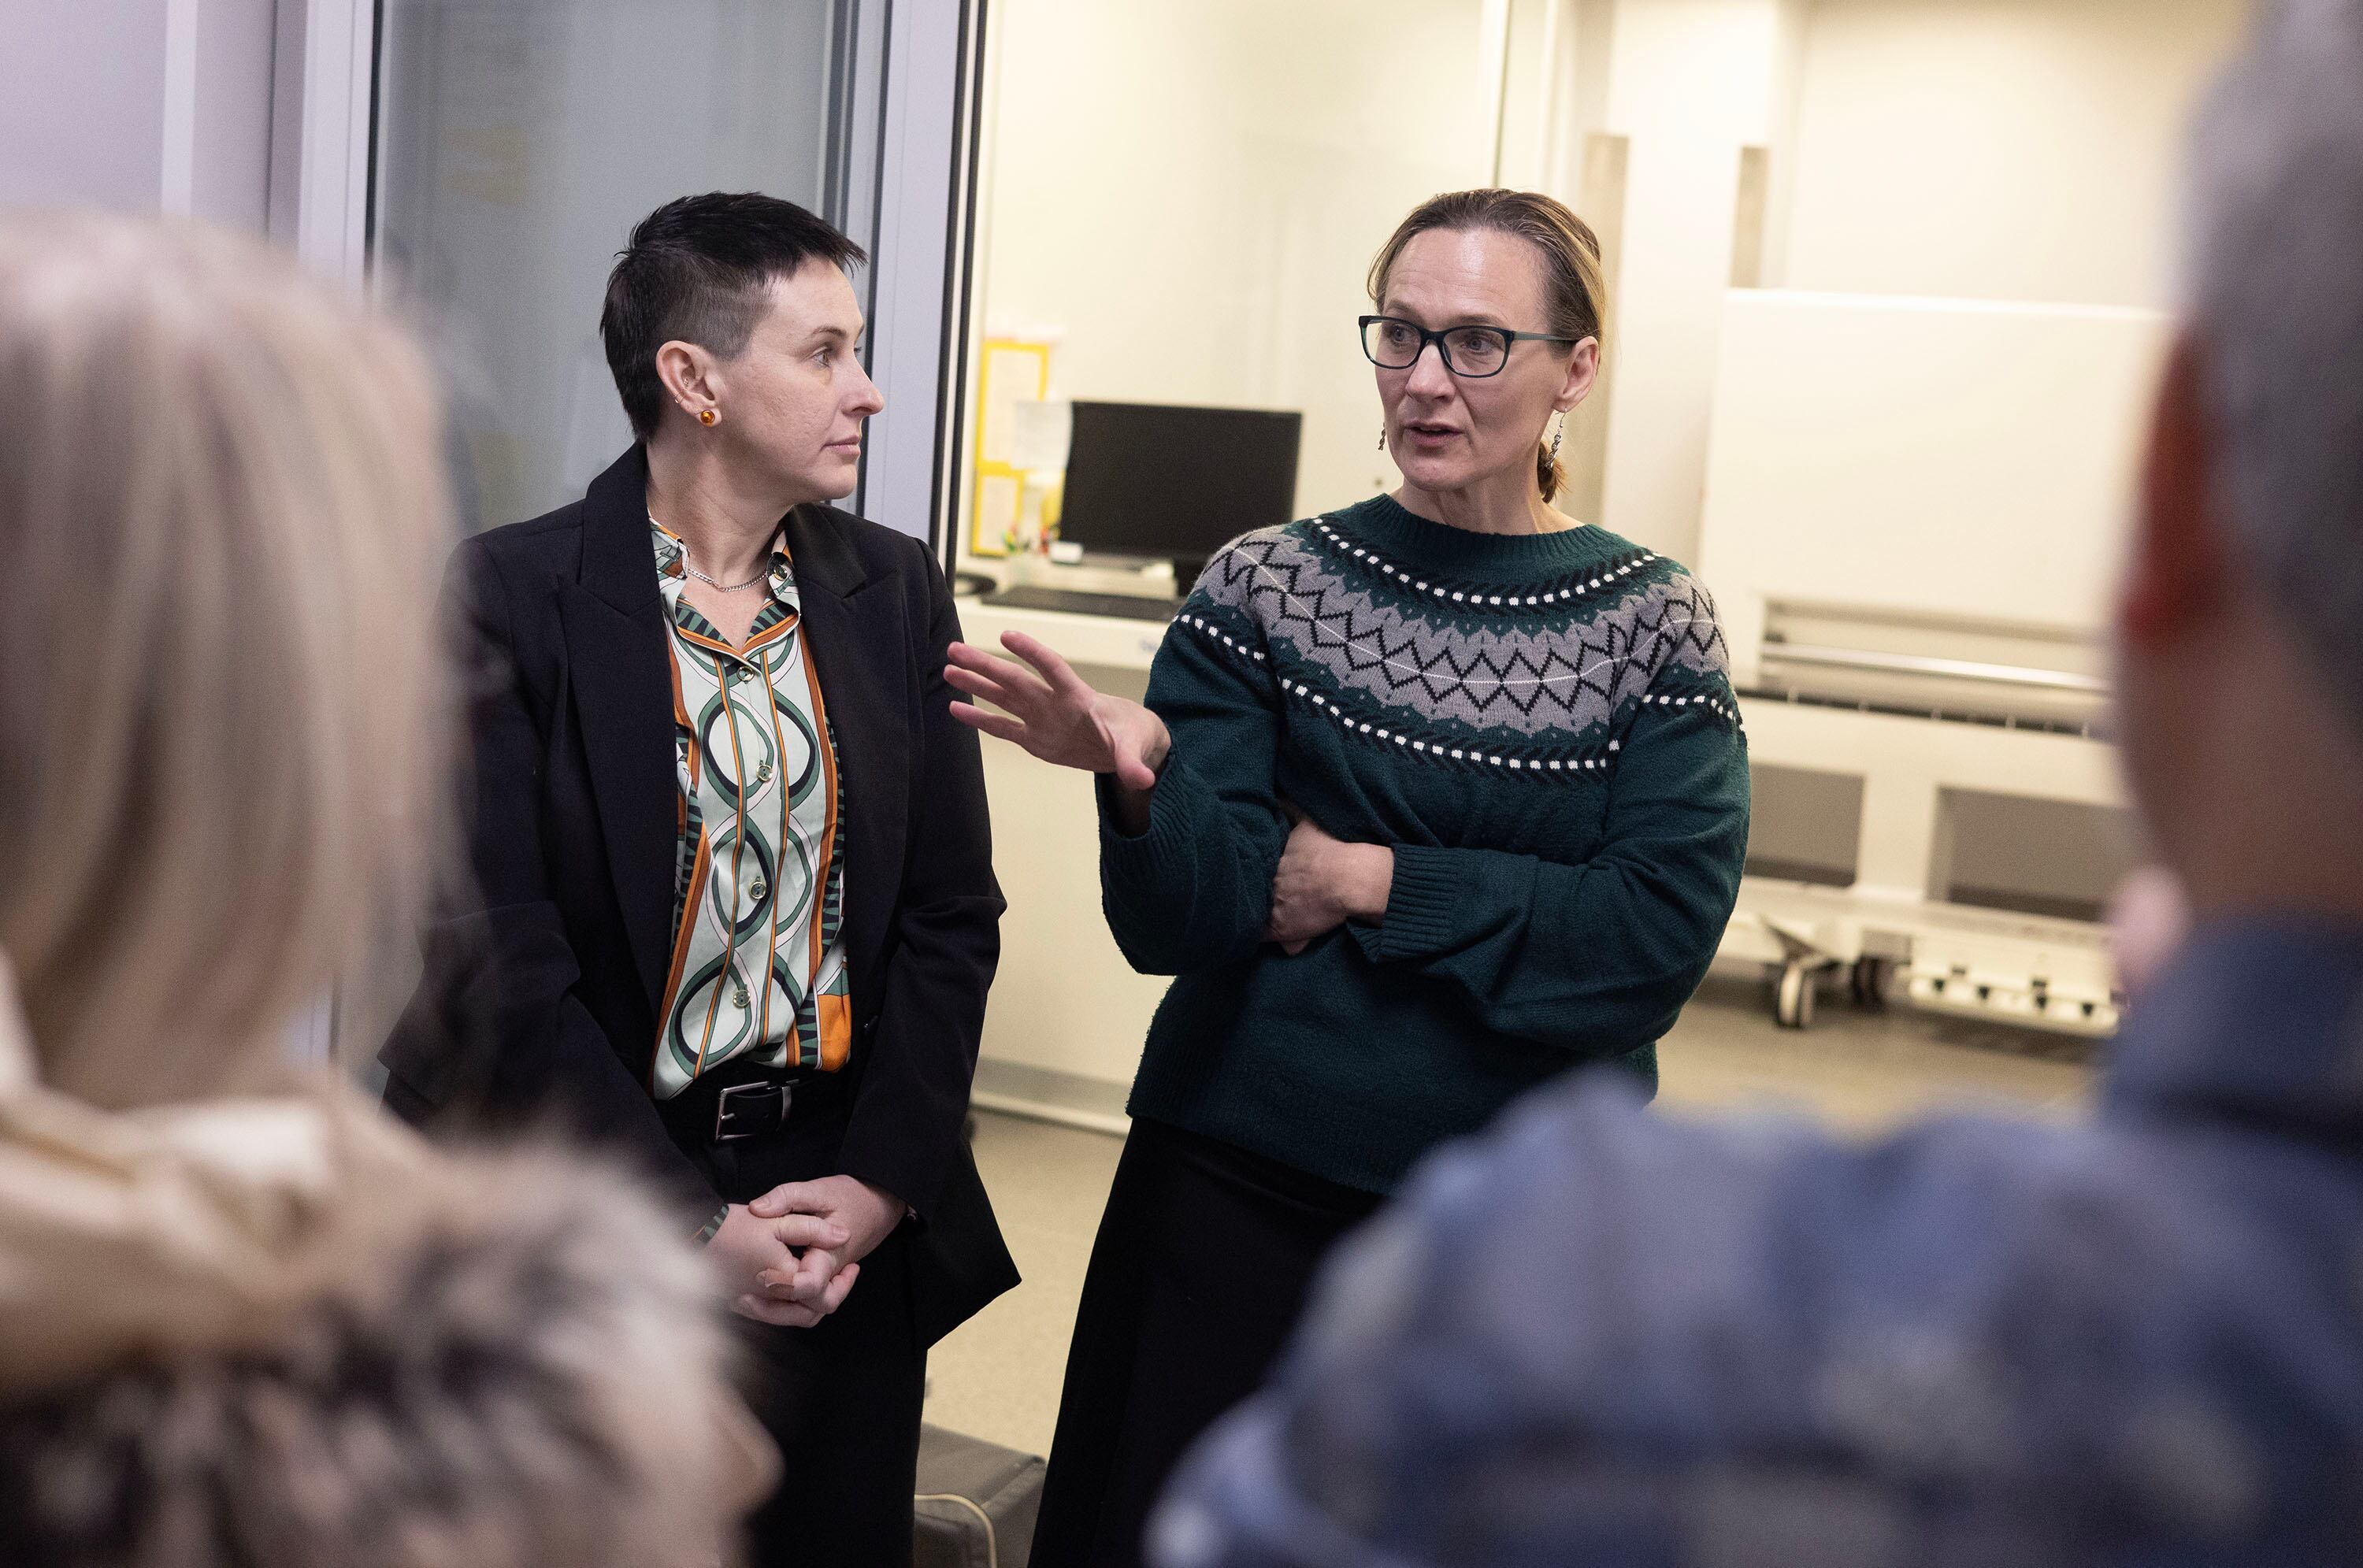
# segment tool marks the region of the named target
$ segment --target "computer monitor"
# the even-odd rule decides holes
[[[1076,401],[1072,405],[1072,426],[1059,528],[1059,537],[1091,553],[1172,559],[1178,583],[1186,590],[1214,554],[1240,534],[1292,521],[1302,419],[1300,413]]]

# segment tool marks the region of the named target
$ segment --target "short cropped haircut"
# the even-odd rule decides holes
[[[440,406],[427,365],[406,334],[258,240],[191,224],[83,215],[0,219],[0,949],[16,968],[43,1077],[53,1087],[105,1106],[159,1102],[217,1090],[277,1060],[285,1022],[365,954],[374,924],[415,906],[438,867],[449,714],[434,613],[436,569],[451,541]]]
[[[605,354],[636,438],[646,443],[658,429],[666,394],[655,367],[655,353],[668,340],[693,343],[727,359],[742,352],[768,307],[768,287],[817,258],[846,269],[868,260],[863,249],[825,220],[795,204],[758,193],[712,193],[678,198],[655,210],[635,226],[609,277],[600,324]]]
[[[2215,498],[2251,576],[2273,596],[2295,640],[2332,685],[2348,719],[2363,727],[2363,5],[2357,0],[2281,0],[2262,11],[2249,46],[2214,90],[2194,127],[2187,215],[2184,312],[2202,352],[2203,398],[2218,432],[2218,489]]]

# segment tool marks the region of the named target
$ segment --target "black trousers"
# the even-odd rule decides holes
[[[741,1387],[749,1406],[780,1449],[784,1462],[781,1485],[748,1522],[746,1568],[909,1568],[913,1549],[913,1498],[926,1367],[915,1308],[908,1224],[862,1261],[862,1273],[839,1310],[811,1329],[778,1328],[731,1316],[744,1346]],[[716,1070],[659,1109],[727,1201],[742,1204],[786,1182],[835,1176],[849,1098],[842,1085],[824,1077],[803,1077],[788,1125],[757,1139],[713,1143],[716,1094],[732,1085],[775,1080],[781,1075],[735,1065]],[[428,1125],[438,1110],[397,1077],[385,1088],[388,1108],[414,1125]]]
[[[913,1502],[926,1367],[914,1303],[908,1222],[861,1262],[861,1273],[839,1310],[811,1329],[778,1328],[733,1316],[748,1351],[743,1388],[750,1408],[780,1448],[783,1461],[782,1484],[749,1521],[746,1568],[909,1568],[913,1549]],[[781,1184],[835,1176],[845,1107],[842,1093],[827,1079],[801,1082],[788,1127],[758,1139],[705,1145],[701,1157],[724,1199],[745,1203]],[[715,1088],[761,1076],[724,1068],[663,1107],[666,1119],[687,1134],[712,1128]]]
[[[747,1568],[907,1568],[912,1560],[915,1474],[926,1368],[912,1320],[907,1238],[900,1231],[862,1262],[860,1277],[838,1311],[811,1329],[776,1328],[737,1318],[751,1353],[746,1390],[749,1405],[780,1448],[783,1463],[782,1484],[749,1521]]]
[[[1142,1530],[1169,1474],[1193,1441],[1223,1413],[1256,1390],[1287,1341],[1320,1264],[1339,1237],[1379,1207],[1379,1196],[1343,1187],[1226,1144],[1154,1121],[1133,1121],[1085,1277],[1031,1562],[1034,1568],[1133,1568],[1142,1561]]]

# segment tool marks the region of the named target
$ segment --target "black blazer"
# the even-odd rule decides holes
[[[390,1105],[413,1121],[561,1116],[576,1132],[621,1153],[681,1198],[690,1230],[709,1216],[719,1191],[708,1147],[671,1136],[646,1087],[671,943],[677,823],[674,724],[667,618],[649,539],[646,452],[636,446],[596,479],[581,502],[468,539],[454,552],[446,590],[469,683],[471,897],[444,908],[425,933],[426,977],[383,1053]],[[890,1190],[914,1207],[915,1307],[928,1343],[1018,1280],[962,1135],[1001,916],[977,737],[949,716],[944,650],[960,633],[943,575],[923,544],[840,511],[799,507],[784,523],[801,598],[805,644],[826,693],[845,788],[845,931],[856,1039],[844,1115],[830,1124],[835,1169]]]

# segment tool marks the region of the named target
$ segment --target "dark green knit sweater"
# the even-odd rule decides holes
[[[1425,521],[1382,495],[1344,512],[1245,536],[1210,563],[1156,657],[1148,698],[1174,738],[1143,835],[1115,829],[1103,779],[1102,861],[1105,913],[1120,947],[1137,970],[1179,976],[1157,1012],[1132,1094],[1131,1111],[1223,1140],[1338,1183],[1383,1193],[1438,1141],[1477,1130],[1514,1096],[1579,1063],[1613,1060],[1655,1088],[1657,1042],[1703,977],[1733,907],[1746,847],[1748,791],[1745,748],[1711,600],[1683,569],[1598,528],[1523,536],[1480,536]],[[1283,797],[1340,839],[1392,845],[1395,876],[1383,921],[1333,932],[1293,957],[1260,939],[1287,832]]]

